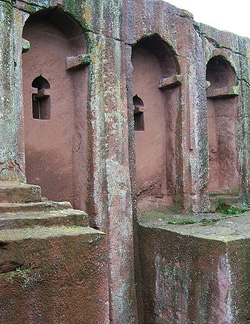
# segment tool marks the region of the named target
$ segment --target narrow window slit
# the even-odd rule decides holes
[[[44,78],[41,75],[33,80],[32,85],[33,88],[37,88],[37,93],[33,93],[32,96],[32,114],[34,119],[38,119],[49,120],[51,111],[50,113],[51,108],[50,101],[50,96],[48,93],[50,86],[49,82]]]
[[[144,105],[142,99],[136,95],[133,97],[134,113],[134,127],[135,131],[144,131],[145,127],[144,122],[144,114],[143,109]]]

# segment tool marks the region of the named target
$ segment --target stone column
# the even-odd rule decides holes
[[[242,201],[243,201],[249,204],[250,200],[250,170],[249,166],[250,162],[250,144],[249,146],[250,138],[249,118],[250,110],[250,47],[250,40],[247,38],[239,38],[239,42],[240,52],[244,54],[239,56],[239,63],[240,67],[239,72],[239,83],[241,91],[239,98],[238,128],[238,138],[239,146],[238,151],[241,176],[242,185],[241,189]]]
[[[6,2],[0,2],[0,89],[0,173],[0,181],[6,181],[25,182],[24,167],[24,154],[23,131],[22,102],[21,64],[22,42],[22,25],[25,14],[21,13]]]
[[[210,207],[206,188],[208,179],[208,141],[207,128],[206,105],[206,67],[203,56],[202,39],[193,31],[192,40],[192,46],[191,43],[186,54],[187,60],[186,65],[187,72],[186,75],[186,91],[182,93],[185,98],[186,109],[189,111],[189,132],[190,140],[189,147],[186,147],[186,155],[189,150],[189,158],[191,177],[191,192],[189,192],[191,199],[192,210],[195,212],[208,211]],[[188,160],[184,153],[183,155],[184,160]],[[184,180],[184,193],[185,191],[185,178]]]
[[[96,226],[106,233],[108,245],[109,257],[110,314],[111,322],[116,323],[137,324],[137,318],[134,273],[134,256],[133,233],[132,204],[128,149],[128,134],[126,77],[124,65],[124,58],[126,54],[126,45],[119,41],[105,36],[91,34],[93,48],[92,63],[90,70],[90,95],[91,99],[90,106],[93,168],[92,172],[93,194],[93,210]]]

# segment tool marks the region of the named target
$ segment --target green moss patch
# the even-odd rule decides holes
[[[250,211],[250,209],[244,206],[240,205],[239,206],[235,205],[231,205],[227,203],[222,199],[220,199],[219,201],[218,199],[216,211],[218,213],[222,213],[228,215],[236,215],[245,213]]]

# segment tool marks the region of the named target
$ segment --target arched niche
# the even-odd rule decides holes
[[[70,201],[75,208],[85,209],[87,182],[87,113],[88,68],[84,64],[87,50],[85,37],[81,28],[73,19],[58,8],[43,10],[30,16],[24,27],[23,38],[30,42],[30,50],[23,54],[23,83],[25,143],[26,177],[28,183],[41,185],[44,196],[55,201]]]
[[[207,83],[207,100],[208,122],[209,154],[209,177],[208,190],[212,193],[236,193],[239,187],[239,180],[238,163],[236,143],[236,139],[237,103],[238,89],[236,85],[236,75],[234,70],[230,63],[222,56],[216,56],[211,58],[207,65],[207,71],[206,75]]]
[[[215,56],[208,61],[207,68],[206,78],[210,83],[210,90],[213,89],[218,89],[235,85],[236,79],[235,71],[234,70],[230,63],[222,56]]]
[[[146,208],[151,205],[162,205],[169,206],[173,204],[175,200],[177,191],[177,167],[176,161],[177,137],[176,135],[177,117],[179,109],[179,102],[181,78],[179,67],[175,54],[171,47],[157,35],[141,39],[133,48],[132,53],[133,77],[133,95],[135,130],[136,175],[137,186],[138,205],[141,209]],[[139,121],[144,126],[138,128]]]

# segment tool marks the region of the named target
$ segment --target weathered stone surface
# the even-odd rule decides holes
[[[74,56],[66,57],[65,66],[66,69],[77,68],[77,67],[81,67],[90,63],[90,59],[89,55],[85,54],[80,54],[76,56]]]
[[[41,189],[39,186],[24,184],[15,184],[8,182],[2,182],[4,183],[0,183],[0,204],[5,203],[22,203],[33,202],[37,202],[41,201]]]
[[[33,203],[35,202],[25,203],[1,203],[0,206],[0,211],[1,213],[20,212],[38,211],[57,210],[72,209],[72,205],[68,202],[61,202],[41,201],[43,202],[39,202]]]
[[[103,323],[108,323],[108,307],[106,254],[104,237],[103,233],[89,228],[77,227],[37,227],[33,229],[20,229],[0,231],[1,250],[0,263],[0,322],[16,324],[51,323],[55,324],[82,323],[90,324]]]
[[[38,226],[89,226],[89,221],[88,216],[85,212],[77,210],[72,209],[50,210],[46,210],[48,211],[42,209],[41,211],[31,211],[27,210],[25,211],[9,212],[0,214],[0,225],[1,229],[22,228]]]
[[[66,76],[58,78],[59,82],[55,88],[58,95],[56,102],[61,102],[61,94],[72,93],[72,89],[76,90],[67,107],[75,107],[70,111],[71,125],[65,114],[61,115],[60,105],[56,105],[62,122],[62,129],[55,123],[47,137],[41,137],[46,151],[38,156],[37,149],[41,147],[30,145],[36,163],[31,159],[29,165],[33,167],[33,178],[37,177],[36,162],[41,160],[46,168],[50,158],[53,163],[38,175],[45,176],[44,189],[59,196],[63,193],[82,209],[87,205],[91,216],[91,223],[107,233],[107,242],[109,258],[109,300],[102,310],[110,303],[109,318],[115,323],[138,323],[134,278],[134,238],[137,234],[133,222],[136,212],[135,155],[133,109],[133,79],[131,61],[132,47],[145,37],[156,36],[166,43],[173,52],[179,68],[177,74],[183,75],[176,106],[178,123],[171,125],[175,138],[172,145],[176,150],[170,159],[166,159],[166,168],[176,176],[176,186],[173,190],[174,202],[186,209],[197,211],[207,211],[211,208],[207,189],[209,177],[208,172],[209,163],[206,86],[206,65],[213,56],[221,56],[227,60],[236,72],[236,79],[239,90],[238,103],[234,112],[237,117],[236,131],[233,136],[238,145],[235,156],[238,163],[235,169],[240,172],[239,194],[244,201],[249,201],[249,106],[249,62],[250,44],[248,40],[194,22],[191,14],[159,0],[119,0],[115,1],[77,0],[36,0],[32,1],[1,2],[0,45],[1,52],[0,63],[0,95],[2,116],[1,120],[0,179],[24,182],[24,151],[21,78],[21,61],[23,25],[29,14],[48,8],[52,9],[60,28],[52,34],[56,39],[62,28],[67,41],[71,30],[61,18],[65,15],[85,32],[87,43],[87,53],[91,56],[89,80],[85,79],[83,87],[76,86],[80,78],[60,89],[60,81],[65,81]],[[202,258],[203,253],[215,274],[216,265],[227,273],[226,260],[212,264],[202,238],[196,238],[190,250],[201,249],[196,262],[204,272],[204,286],[210,277]],[[56,217],[43,217],[36,209],[54,209],[49,202],[35,205],[27,204],[27,209],[35,208],[34,218],[41,225],[55,225]],[[182,241],[183,234],[178,234],[172,241],[180,249],[169,247],[172,258],[187,247]],[[214,259],[218,261],[219,255],[224,255],[226,242],[214,243],[215,248]],[[223,315],[227,304],[219,283],[214,291],[224,300],[221,305]],[[200,300],[195,285],[191,286],[191,304],[195,310],[195,299]],[[4,205],[1,212],[24,210],[24,206]],[[26,220],[22,213],[18,220],[7,222],[9,227],[15,227],[14,222],[23,227]],[[48,144],[53,144],[56,127],[58,139],[63,135],[69,135],[66,140],[58,141],[49,151]],[[86,53],[82,50],[63,55],[61,67],[65,70],[65,57]],[[28,137],[32,141],[40,136],[32,125]],[[145,269],[154,274],[150,261],[144,263]],[[48,182],[55,174],[59,176],[52,187]],[[72,219],[63,217],[62,224],[71,223]],[[194,273],[192,283],[200,281],[199,276]],[[139,265],[136,259],[137,277],[141,276]],[[181,282],[186,279],[184,269],[179,278]],[[184,320],[186,311],[183,303],[183,313],[178,316]],[[195,318],[193,311],[189,306],[188,316]],[[60,149],[64,152],[59,158],[54,156]],[[159,241],[155,243],[156,250],[148,252],[157,254]],[[14,269],[18,265],[10,260],[9,264]],[[47,69],[50,60],[48,56],[44,65]],[[166,287],[159,284],[157,293]],[[34,59],[45,57],[36,53]],[[76,185],[68,184],[73,177]],[[60,291],[60,281],[54,290]],[[64,182],[59,187],[59,180],[63,177]],[[164,269],[165,259],[159,261]],[[180,304],[171,300],[168,305]],[[30,105],[30,92],[26,102]],[[159,271],[159,278],[166,278]],[[215,308],[213,316],[219,316]],[[35,77],[41,73],[37,68]],[[157,91],[160,79],[156,80]],[[43,12],[51,16],[52,11]],[[56,55],[63,54],[55,49]],[[41,297],[46,300],[47,292]],[[165,240],[164,234],[158,238]],[[201,316],[207,313],[202,309]],[[29,108],[25,115],[31,114]],[[104,321],[96,318],[97,323]],[[60,11],[60,20],[56,15]],[[70,147],[67,157],[65,152]],[[225,283],[222,277],[221,286]],[[71,169],[73,163],[76,169]],[[190,261],[184,258],[184,263]]]
[[[162,78],[160,81],[159,86],[159,88],[170,88],[180,85],[182,81],[182,76],[180,75],[174,75],[174,76],[166,78]]]
[[[24,182],[25,178],[24,171],[24,152],[22,132],[22,115],[21,108],[22,104],[21,77],[21,64],[22,42],[21,34],[22,32],[22,23],[21,21],[22,13],[14,10],[10,3],[0,1],[0,14],[1,18],[0,23],[0,77],[1,81],[0,86],[0,126],[1,130],[0,149],[0,181],[17,181]]]
[[[125,63],[121,58],[126,54],[126,46],[119,41],[98,35],[92,35],[92,43],[94,47],[92,58],[93,63],[90,67],[90,96],[91,132],[93,143],[92,152],[93,164],[92,168],[93,189],[92,206],[95,215],[94,220],[96,225],[108,235],[109,241],[110,285],[111,320],[118,323],[137,323],[137,316],[135,290],[134,286],[133,231],[131,194],[128,155],[127,105]]]
[[[168,324],[176,322],[180,324],[203,323],[243,323],[249,319],[250,300],[249,293],[249,246],[250,214],[242,216],[228,218],[224,220],[212,219],[188,225],[168,225],[168,218],[160,219],[142,220],[139,230],[140,244],[140,256],[142,268],[142,281],[145,316],[145,323],[164,323]],[[206,213],[193,219],[206,219]],[[170,219],[174,224],[174,217]],[[181,216],[178,223],[181,224]]]
[[[1,185],[0,190],[1,201],[0,206],[0,290],[0,323],[9,323],[63,323],[108,323],[108,286],[106,245],[104,239],[104,233],[88,227],[88,215],[82,211],[73,210],[70,203],[55,203],[47,201],[41,201],[41,190],[39,186],[27,185],[15,185],[6,183]]]
[[[238,96],[239,94],[239,90],[237,86],[232,86],[234,87],[225,87],[217,89],[212,90],[210,89],[207,90],[207,97],[210,98],[223,98],[227,97]]]

